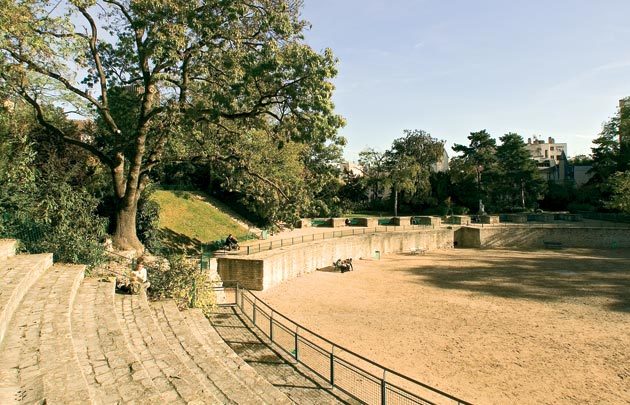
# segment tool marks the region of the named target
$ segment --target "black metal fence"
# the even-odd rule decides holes
[[[392,370],[351,351],[298,324],[275,310],[258,298],[250,291],[236,284],[230,287],[221,287],[227,305],[235,305],[250,322],[265,336],[287,355],[307,368],[329,384],[356,400],[367,404],[394,405],[417,404],[468,404],[470,403]]]
[[[381,226],[369,228],[361,227],[354,227],[338,230],[334,230],[329,232],[317,233],[267,241],[245,246],[245,253],[248,255],[278,248],[319,240],[331,239],[349,236],[375,233],[403,231],[418,229],[433,229],[434,225],[402,225],[398,226]]]

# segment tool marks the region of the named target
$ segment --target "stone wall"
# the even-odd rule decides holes
[[[468,247],[495,248],[499,247],[516,248],[544,248],[544,242],[561,242],[563,247],[582,248],[630,248],[630,230],[621,228],[581,227],[560,227],[511,226],[507,227],[490,227],[482,228],[462,227],[455,232],[456,247]]]
[[[393,232],[371,233],[360,235],[321,240],[273,250],[248,256],[232,257],[222,257],[217,259],[218,272],[222,280],[238,281],[247,288],[254,290],[264,290],[285,281],[313,271],[317,269],[331,266],[338,259],[352,258],[356,260],[362,257],[367,258],[372,258],[377,250],[382,254],[396,252],[401,252],[421,247],[429,250],[441,248],[449,248],[453,246],[453,229],[437,229],[400,232]]]

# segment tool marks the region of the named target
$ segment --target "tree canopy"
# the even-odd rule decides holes
[[[2,86],[28,102],[54,141],[79,147],[93,155],[110,171],[115,204],[115,244],[123,248],[142,248],[136,234],[135,220],[138,200],[149,181],[152,169],[167,159],[208,159],[221,162],[269,186],[270,192],[286,206],[298,207],[313,201],[302,193],[286,190],[282,175],[262,164],[255,151],[317,151],[321,160],[313,161],[307,152],[299,154],[301,167],[293,172],[308,180],[310,171],[330,168],[343,141],[337,134],[344,120],[333,112],[331,79],[336,73],[336,61],[330,49],[319,54],[303,43],[302,34],[308,23],[298,17],[301,2],[290,0],[225,1],[215,2],[172,0],[151,1],[107,0],[79,1],[0,0],[0,78]],[[78,114],[98,124],[78,136],[57,125],[50,115],[53,106],[67,114]],[[309,189],[311,197],[321,190]]]

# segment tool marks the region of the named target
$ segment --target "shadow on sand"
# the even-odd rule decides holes
[[[478,257],[465,268],[454,268],[446,262],[457,258],[452,256],[437,258],[424,266],[401,270],[422,278],[422,283],[428,283],[440,288],[465,290],[476,293],[508,298],[526,299],[543,301],[586,302],[590,305],[602,305],[612,311],[630,312],[630,253],[626,250],[603,250],[539,251],[529,256],[524,252],[519,257],[508,260],[495,250],[479,250]],[[598,303],[597,299],[604,299],[606,303]]]

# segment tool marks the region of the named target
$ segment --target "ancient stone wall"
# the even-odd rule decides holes
[[[498,247],[519,248],[544,248],[544,242],[560,242],[562,247],[585,248],[630,248],[630,230],[621,228],[583,227],[561,227],[511,226],[509,227],[490,227],[482,228],[462,227],[456,231],[455,238],[458,247],[471,247],[494,248]]]
[[[338,259],[354,258],[354,260],[374,257],[376,251],[382,254],[388,253],[409,251],[415,248],[424,248],[428,250],[443,248],[449,248],[453,246],[453,229],[434,229],[400,232],[374,233],[314,241],[246,256],[217,258],[218,272],[222,280],[238,281],[247,288],[254,290],[261,290],[269,288],[282,282],[316,270],[317,269],[331,266]]]

